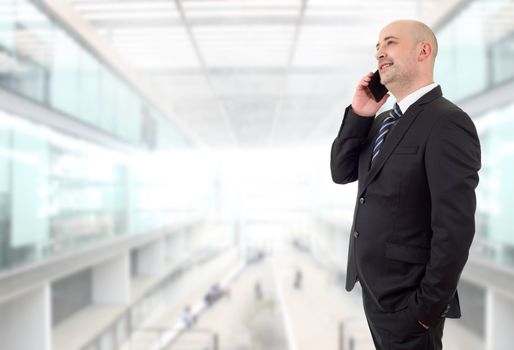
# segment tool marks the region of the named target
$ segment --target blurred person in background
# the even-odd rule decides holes
[[[189,305],[186,305],[183,312],[182,317],[183,322],[184,326],[188,329],[192,327],[196,322],[196,316],[192,313],[191,308]]]
[[[257,280],[254,285],[254,295],[256,300],[258,301],[262,300],[263,296],[262,288],[259,280]]]
[[[294,289],[300,290],[302,288],[303,280],[303,274],[300,268],[297,268],[294,275],[293,285]]]
[[[475,190],[479,180],[478,173],[481,163],[480,146],[475,126],[467,114],[454,104],[443,97],[441,87],[433,81],[434,66],[438,48],[436,37],[429,27],[419,21],[401,20],[389,24],[380,32],[376,50],[380,80],[396,99],[393,109],[375,116],[389,98],[388,93],[377,102],[368,89],[373,73],[366,74],[357,86],[351,105],[346,109],[344,119],[331,151],[331,173],[335,183],[344,184],[358,180],[358,193],[350,241],[346,282],[346,290],[351,291],[358,280],[362,288],[364,309],[376,349],[393,350],[404,349],[415,350],[442,349],[442,337],[445,318],[459,318],[461,314],[457,291],[459,278],[466,261],[475,230],[474,216],[476,207]]]

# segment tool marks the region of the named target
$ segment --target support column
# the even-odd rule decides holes
[[[512,349],[512,344],[514,344],[514,334],[512,331],[512,324],[514,324],[514,299],[505,296],[490,289],[488,289],[486,303],[486,350],[507,350]]]
[[[174,264],[179,263],[183,258],[185,254],[183,235],[183,231],[179,231],[169,235],[166,239],[166,249],[165,256],[166,254],[166,259],[169,263]]]
[[[130,261],[128,253],[125,253],[120,256],[105,262],[93,268],[92,275],[92,282],[93,302],[101,304],[119,304],[124,305],[129,303],[131,298],[130,289]]]
[[[157,241],[139,249],[138,254],[137,271],[139,275],[148,276],[157,276],[161,274],[166,266],[165,257],[165,239],[163,238]]]
[[[51,350],[51,327],[50,294],[48,285],[45,285],[18,297],[0,304],[0,329],[1,349],[7,349],[40,350]]]

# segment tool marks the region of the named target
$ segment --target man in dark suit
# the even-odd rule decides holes
[[[344,184],[358,180],[358,193],[350,241],[346,281],[346,287],[349,292],[358,280],[362,288],[364,308],[376,349],[393,350],[403,349],[416,350],[441,349],[444,318],[459,318],[460,310],[456,288],[474,235],[475,193],[480,165],[480,145],[474,124],[466,113],[442,96],[441,88],[432,80],[438,42],[431,29],[421,22],[402,20],[389,24],[380,32],[376,55],[381,81],[397,99],[393,110],[374,116],[390,96],[388,94],[377,103],[367,89],[372,73],[367,74],[358,84],[351,105],[347,108],[341,128],[332,146],[331,157],[332,178],[337,183]]]

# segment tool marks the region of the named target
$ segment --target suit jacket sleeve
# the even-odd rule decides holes
[[[345,184],[357,180],[358,176],[358,172],[359,156],[362,146],[368,135],[369,131],[374,119],[373,117],[363,117],[355,114],[350,105],[346,109],[344,118],[338,134],[332,145],[331,154],[331,172],[333,181],[339,184]]]
[[[430,259],[426,267],[426,271],[419,287],[412,296],[410,300],[410,308],[419,321],[434,327],[444,314],[448,304],[453,298],[461,272],[467,260],[470,246],[475,232],[474,218],[476,206],[475,189],[478,183],[478,171],[480,167],[480,146],[476,130],[470,118],[460,110],[455,110],[442,118],[434,127],[429,137],[425,153],[425,160],[426,172],[431,198],[431,224],[432,234]]]

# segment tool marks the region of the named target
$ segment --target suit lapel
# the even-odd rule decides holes
[[[368,168],[371,160],[371,152],[372,146],[370,146],[369,142],[373,143],[376,136],[377,125],[371,135],[371,141],[368,142],[368,146],[366,150],[364,161],[362,167],[366,167],[367,171],[360,172],[366,174],[358,191],[358,197],[360,197],[367,187],[379,173],[386,162],[416,118],[424,109],[424,105],[438,97],[443,96],[440,87],[438,86],[423,96],[416,102],[411,105],[397,123],[393,130],[387,138],[380,152],[377,156],[371,168]],[[380,125],[385,116],[376,124]],[[388,115],[390,111],[389,111],[384,115]]]

